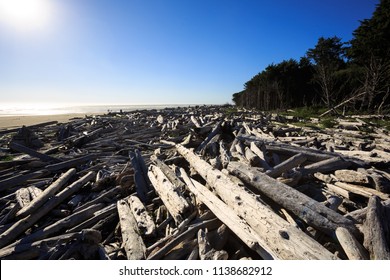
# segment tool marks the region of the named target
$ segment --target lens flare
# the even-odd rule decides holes
[[[49,24],[50,20],[51,12],[51,2],[48,0],[0,0],[0,24],[4,24],[17,29],[28,30],[40,29],[45,27]]]

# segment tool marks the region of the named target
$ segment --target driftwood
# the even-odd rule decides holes
[[[33,225],[37,221],[44,216],[50,211],[57,206],[64,200],[71,195],[80,189],[81,187],[96,175],[92,172],[91,172],[81,178],[67,187],[62,191],[54,196],[51,200],[47,201],[41,208],[41,211],[32,214],[20,220],[14,224],[10,228],[0,235],[0,248],[8,244]]]
[[[275,178],[279,176],[283,173],[292,169],[305,162],[307,159],[303,154],[299,153],[276,166],[274,166],[271,170],[267,170],[265,173],[269,176],[273,178]]]
[[[76,169],[70,169],[65,173],[57,180],[43,191],[40,195],[40,196],[35,199],[28,205],[20,210],[16,215],[17,217],[22,218],[27,216],[34,212],[38,209],[49,200],[50,196],[51,197],[61,189],[70,179],[76,173]]]
[[[0,192],[9,189],[18,185],[28,180],[41,177],[48,173],[47,170],[41,170],[37,171],[22,175],[17,175],[10,178],[6,179],[0,181]]]
[[[292,116],[285,116],[237,108],[231,111],[224,106],[193,106],[188,107],[112,112],[98,116],[85,116],[57,126],[55,122],[0,132],[0,259],[127,259],[130,246],[123,238],[122,227],[117,207],[118,201],[126,200],[126,211],[134,217],[134,231],[147,249],[141,249],[141,258],[160,259],[327,259],[338,258],[346,259],[387,258],[380,250],[371,244],[384,244],[381,238],[388,241],[389,231],[387,221],[390,186],[390,135],[389,131],[370,120],[374,118],[386,119],[388,116],[352,116],[348,119],[338,119],[335,128],[315,129],[320,119],[305,120]],[[376,230],[374,235],[366,231],[366,226],[373,217],[367,204],[373,194],[380,199],[379,227],[367,226]],[[196,149],[195,162],[177,151],[176,144]],[[71,186],[90,171],[97,172],[96,179],[91,178],[68,192],[64,187]],[[72,174],[62,186],[54,187],[70,168]],[[159,192],[149,179],[148,172],[164,187]],[[95,229],[84,241],[79,233],[90,229]],[[239,175],[240,170],[249,170],[257,176]],[[348,222],[337,223],[333,221],[334,216],[341,217]],[[258,246],[252,246],[245,238],[248,234]],[[179,174],[187,174],[188,187]],[[64,233],[74,236],[63,242]],[[364,244],[371,254],[365,254]],[[301,122],[299,128],[294,122]]]
[[[316,201],[296,190],[264,174],[242,164],[233,162],[228,165],[228,170],[233,174],[237,176],[246,183],[254,187],[287,210],[293,213],[298,217],[310,225],[332,236],[337,227],[344,226],[351,230],[352,232],[357,233],[357,231],[352,222],[334,211],[326,207],[322,204]]]
[[[137,222],[132,213],[129,205],[127,200],[120,200],[117,204],[118,213],[120,218],[120,221],[123,245],[126,251],[127,259],[132,260],[136,260],[145,259],[145,254],[146,248],[138,230],[137,226]]]
[[[230,181],[228,177],[221,172],[213,169],[205,162],[198,157],[194,153],[179,145],[176,146],[178,151],[217,192],[224,202],[234,209],[238,215],[245,219],[247,222],[259,235],[266,230],[269,234],[260,243],[261,247],[266,248],[274,258],[283,259],[334,259],[335,257],[318,243],[300,231],[293,227],[263,204],[259,202],[254,194],[251,194],[246,190]],[[297,240],[306,240],[303,244]],[[249,211],[249,207],[254,211]],[[259,220],[264,221],[259,224]],[[301,246],[305,244],[305,247]]]
[[[151,216],[150,215],[147,211],[145,207],[137,196],[132,195],[128,198],[128,202],[131,209],[133,215],[137,222],[137,225],[140,232],[146,236],[153,236],[155,233],[156,227]]]
[[[340,243],[344,251],[350,260],[363,260],[368,259],[367,252],[365,249],[356,239],[349,231],[348,229],[342,227],[338,227],[335,232],[336,236]]]
[[[390,260],[390,251],[388,239],[386,237],[386,233],[389,229],[388,216],[380,202],[379,198],[375,196],[371,196],[369,200],[365,223],[364,224],[364,245],[368,250],[370,254],[370,259],[383,260]]]
[[[183,169],[181,169],[181,175],[191,192],[213,212],[217,218],[223,222],[227,226],[250,248],[257,252],[261,256],[265,259],[271,259],[272,257],[269,252],[262,248],[259,242],[260,237],[258,237],[254,230],[243,220],[230,208],[224,202],[219,199],[210,191],[199,183],[194,180],[190,179]]]
[[[167,208],[170,213],[175,220],[175,221],[179,223],[183,220],[182,215],[189,211],[191,206],[189,204],[181,194],[180,194],[178,189],[172,184],[161,170],[156,166],[151,165],[148,175],[153,185],[163,201]]]

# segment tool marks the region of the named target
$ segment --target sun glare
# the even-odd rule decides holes
[[[30,30],[33,29],[39,29],[44,27],[48,25],[51,13],[51,4],[49,0],[0,0],[0,22],[18,29]]]

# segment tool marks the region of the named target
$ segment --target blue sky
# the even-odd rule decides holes
[[[339,36],[345,41],[350,40],[354,29],[358,28],[359,20],[370,18],[378,0],[330,0],[324,1],[302,0],[191,0],[30,0],[42,2],[48,14],[44,24],[34,27],[33,22],[14,25],[12,17],[0,21],[0,103],[8,103],[115,104],[219,104],[231,102],[232,94],[243,89],[243,84],[270,64],[291,58],[298,59],[310,48],[314,47],[319,37]]]

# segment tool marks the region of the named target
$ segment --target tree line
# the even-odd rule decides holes
[[[244,90],[233,94],[233,101],[237,106],[264,110],[283,109],[306,106],[325,106],[330,109],[341,103],[353,110],[381,113],[390,111],[390,0],[381,0],[370,19],[361,20],[359,27],[353,33],[353,39],[344,43],[340,37],[319,38],[316,45],[307,51],[305,55],[298,61],[294,59],[285,60],[276,64],[271,64],[244,84]]]

